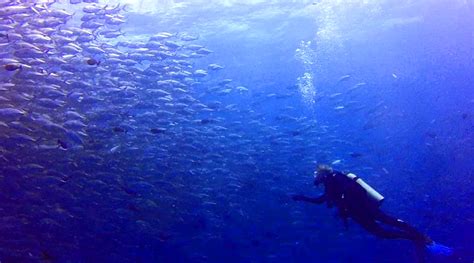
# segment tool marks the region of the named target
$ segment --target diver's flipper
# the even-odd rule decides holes
[[[447,256],[451,256],[453,253],[453,249],[451,248],[435,242],[430,243],[432,244],[426,245],[426,250],[429,254],[434,255]]]

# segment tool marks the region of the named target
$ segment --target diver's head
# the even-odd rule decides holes
[[[320,164],[314,173],[314,184],[315,186],[319,186],[320,184],[325,182],[328,176],[329,176],[333,173],[333,169],[328,165]]]

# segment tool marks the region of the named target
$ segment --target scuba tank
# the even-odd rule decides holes
[[[350,173],[349,173],[345,175],[347,176],[346,177],[352,180],[361,186],[366,192],[369,199],[380,205],[381,203],[384,199],[384,197],[369,185],[366,183],[360,178],[354,174]]]

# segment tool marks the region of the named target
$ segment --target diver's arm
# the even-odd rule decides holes
[[[292,199],[296,201],[302,201],[317,204],[321,204],[325,202],[326,200],[326,196],[327,195],[323,194],[320,196],[315,198],[309,197],[302,195],[292,195]]]

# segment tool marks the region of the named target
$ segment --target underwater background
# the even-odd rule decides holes
[[[319,195],[323,190],[313,187],[313,171],[320,162],[356,174],[386,197],[381,209],[408,222],[438,241],[455,249],[456,258],[430,259],[426,262],[474,262],[474,2],[470,0],[407,0],[233,1],[172,0],[162,1],[40,1],[0,0],[0,262],[416,262],[415,247],[406,240],[379,240],[351,221],[347,230],[332,208],[294,202],[290,194]]]

